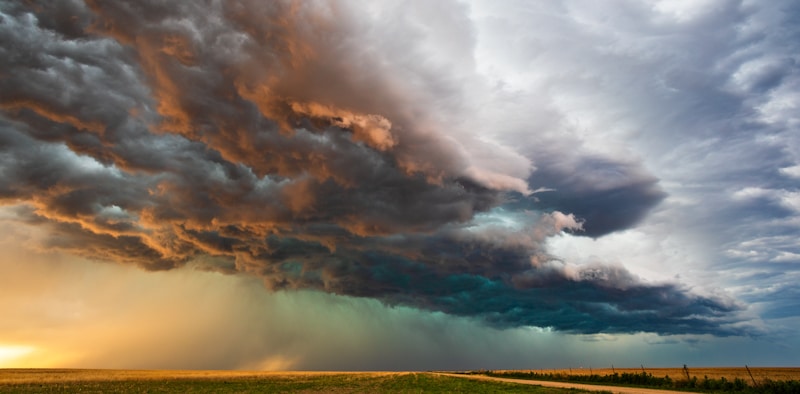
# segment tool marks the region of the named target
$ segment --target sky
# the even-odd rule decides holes
[[[0,0],[0,269],[0,367],[341,370],[508,369],[631,366],[800,366],[800,61],[800,4],[793,0],[423,1],[194,1]]]

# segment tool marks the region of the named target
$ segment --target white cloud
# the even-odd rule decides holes
[[[794,166],[781,168],[779,169],[780,173],[790,177],[793,178],[800,178],[800,165],[796,165]]]

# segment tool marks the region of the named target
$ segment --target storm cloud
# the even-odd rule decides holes
[[[479,74],[473,53],[477,45],[468,5],[450,2],[365,6],[346,1],[312,2],[205,1],[188,3],[71,1],[0,2],[0,201],[16,210],[16,220],[47,230],[39,246],[101,260],[133,264],[148,270],[168,270],[201,260],[205,270],[256,275],[272,290],[308,289],[473,318],[499,328],[537,326],[573,333],[754,334],[741,318],[742,303],[729,297],[697,294],[680,282],[649,282],[629,272],[622,263],[577,265],[550,253],[545,244],[566,231],[579,236],[599,237],[634,227],[668,195],[641,161],[572,143],[571,137],[557,134],[560,118],[545,105],[531,118],[517,119],[523,110],[504,120],[481,107],[481,97],[498,98],[498,88]],[[752,89],[772,89],[784,76],[780,62],[747,82]],[[434,15],[446,15],[448,24],[419,23]],[[736,105],[720,98],[715,105]]]

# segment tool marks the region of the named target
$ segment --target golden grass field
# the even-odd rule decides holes
[[[556,369],[514,370],[498,370],[494,372],[523,372],[546,373],[557,373],[577,375],[609,375],[615,373],[639,373],[643,371],[656,377],[668,376],[673,379],[685,378],[684,368],[640,368],[613,368],[592,369],[588,368]],[[750,375],[744,367],[719,367],[709,368],[699,367],[695,368],[688,366],[689,375],[701,379],[706,376],[710,379],[717,379],[724,377],[729,380],[740,378],[751,383]],[[800,380],[800,368],[792,367],[748,367],[756,381],[761,381],[766,379],[775,380]]]
[[[228,371],[206,370],[116,370],[94,369],[0,369],[0,383],[41,383],[87,381],[155,380],[174,379],[208,379],[275,378],[291,380],[295,380],[310,376],[341,375],[358,375],[362,377],[374,377],[387,376],[398,372],[279,372],[257,371]]]

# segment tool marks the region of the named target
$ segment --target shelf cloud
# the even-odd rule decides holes
[[[743,314],[745,303],[729,295],[697,292],[679,280],[649,281],[626,268],[624,249],[615,260],[577,264],[551,252],[547,241],[565,236],[597,238],[635,228],[671,195],[641,158],[613,145],[592,145],[593,139],[577,140],[579,132],[560,133],[568,119],[553,108],[554,104],[498,84],[475,55],[479,44],[474,20],[478,8],[454,1],[365,4],[356,2],[276,1],[121,2],[64,0],[63,1],[0,2],[0,201],[15,211],[15,220],[46,231],[37,247],[159,271],[195,264],[209,271],[258,276],[269,290],[306,289],[472,318],[498,328],[541,327],[577,334],[650,332],[660,334],[758,335]],[[736,77],[742,89],[765,91],[779,88],[797,69],[793,60],[780,59],[740,70]],[[728,111],[741,104],[721,96],[709,111]],[[700,86],[690,73],[681,73],[668,83]],[[795,194],[774,199],[786,209],[797,211]],[[565,70],[565,78],[594,78]]]

